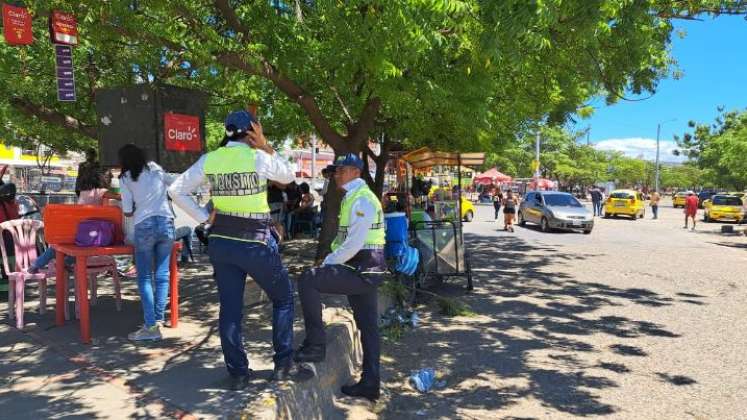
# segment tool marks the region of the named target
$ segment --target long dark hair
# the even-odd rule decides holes
[[[129,171],[132,181],[137,181],[139,176],[146,167],[147,164],[144,150],[133,144],[127,144],[119,149],[118,154],[121,169],[120,178],[121,178]]]

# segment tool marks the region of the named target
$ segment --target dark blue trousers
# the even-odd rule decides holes
[[[382,279],[377,276],[367,278],[347,267],[340,265],[331,265],[311,269],[304,272],[298,280],[299,296],[304,316],[306,339],[311,344],[326,344],[326,338],[322,316],[321,293],[346,295],[353,311],[354,319],[357,327],[361,332],[361,337],[363,353],[362,376],[361,380],[366,383],[378,386],[380,382],[380,337],[378,323],[378,286]]]
[[[222,238],[211,236],[208,251],[214,270],[220,298],[219,331],[224,358],[229,373],[236,376],[248,374],[248,359],[243,345],[242,326],[245,281],[248,274],[266,292],[273,304],[273,345],[275,353],[273,359],[276,365],[288,362],[293,352],[293,327],[294,313],[293,288],[286,269],[282,263],[275,240],[270,238],[268,245]]]

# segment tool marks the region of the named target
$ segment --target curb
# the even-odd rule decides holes
[[[269,389],[251,397],[240,412],[227,417],[238,417],[242,419],[324,419],[345,417],[335,406],[335,396],[340,386],[350,380],[362,358],[361,344],[351,313],[342,308],[326,308],[323,313],[327,329],[327,357],[325,362],[310,364],[316,373],[315,378],[303,383],[289,383],[274,385]]]

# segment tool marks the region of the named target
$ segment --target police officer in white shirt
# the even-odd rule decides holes
[[[242,326],[245,281],[248,274],[266,292],[273,304],[273,340],[275,368],[271,379],[278,380],[292,379],[303,380],[313,377],[313,372],[297,368],[293,362],[293,329],[294,311],[293,288],[278,251],[278,245],[267,201],[267,184],[269,179],[286,185],[294,180],[294,174],[288,162],[277,154],[264,137],[260,126],[246,110],[230,113],[225,123],[227,141],[225,145],[203,156],[190,168],[175,180],[169,189],[172,200],[198,222],[206,222],[209,218],[208,212],[197,204],[192,195],[204,182],[208,181],[215,215],[210,231],[208,252],[213,266],[220,299],[219,328],[222,348],[230,379],[231,389],[243,389],[249,382],[251,372],[243,343]]]
[[[322,319],[320,293],[346,294],[352,308],[357,327],[361,330],[363,351],[363,366],[361,379],[357,384],[342,386],[342,392],[347,395],[375,400],[380,396],[380,340],[378,326],[378,287],[383,280],[383,275],[387,268],[384,256],[385,239],[383,213],[380,200],[360,177],[363,167],[363,161],[354,153],[337,157],[334,164],[334,179],[337,186],[345,191],[340,211],[338,233],[332,245],[332,251],[324,260],[321,266],[306,271],[299,279],[298,286],[305,321],[306,339],[294,358],[298,362],[323,362],[326,355],[326,339]]]

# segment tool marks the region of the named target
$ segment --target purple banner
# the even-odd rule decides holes
[[[72,52],[72,47],[65,45],[55,45],[56,61],[57,89],[58,101],[70,102],[76,100],[74,76]]]
[[[71,68],[59,68],[58,66],[57,71],[57,77],[60,78],[72,79],[74,76],[73,69]]]
[[[72,57],[72,47],[65,45],[55,45],[56,56],[61,57]]]
[[[74,91],[75,89],[75,84],[73,79],[63,79],[59,78],[57,81],[58,90],[70,90]]]
[[[76,99],[75,91],[63,90],[58,90],[58,101],[75,101]]]

